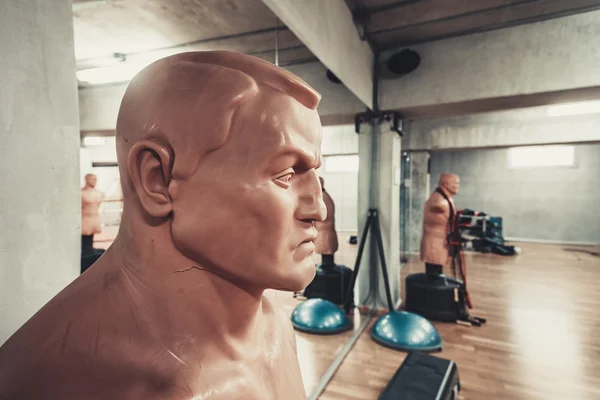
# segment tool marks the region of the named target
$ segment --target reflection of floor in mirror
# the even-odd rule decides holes
[[[455,324],[435,323],[444,341],[444,351],[433,355],[453,360],[458,366],[462,387],[459,399],[600,399],[600,334],[600,258],[594,255],[600,248],[531,244],[519,244],[523,251],[520,255],[511,257],[474,253],[466,253],[469,291],[474,304],[473,315],[487,318],[488,322],[482,327],[467,327]],[[368,328],[361,336],[319,399],[328,400],[377,399],[387,384],[407,354],[382,347],[372,342]],[[297,332],[298,354],[307,394],[311,393],[351,332],[330,336],[311,335]],[[340,234],[340,247],[335,261],[353,268],[358,246],[348,244],[349,233]],[[276,292],[277,299],[290,314],[299,301],[289,292]],[[423,265],[413,256],[402,272],[402,276],[423,271]],[[110,243],[110,233],[106,231],[109,241],[95,243],[97,248]]]

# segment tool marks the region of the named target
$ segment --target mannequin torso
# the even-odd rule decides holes
[[[93,235],[101,232],[101,220],[99,212],[100,205],[104,199],[104,194],[95,188],[96,180],[96,176],[92,174],[88,174],[86,177],[86,185],[81,189],[82,211],[82,235],[85,236]]]
[[[445,173],[440,176],[438,190],[442,191],[444,195],[435,190],[426,202],[424,207],[423,226],[423,232],[421,242],[420,256],[422,261],[428,264],[443,266],[449,263],[451,259],[448,243],[448,236],[451,230],[450,221],[452,212],[456,213],[456,208],[452,197],[459,193],[460,181],[458,176],[454,174]]]
[[[96,234],[101,232],[101,220],[99,210],[100,205],[104,197],[103,193],[91,188],[84,188],[81,193],[82,199],[82,235],[89,235]]]
[[[160,308],[150,306],[160,300],[131,282],[136,279],[121,271],[102,272],[100,268],[92,268],[44,307],[43,311],[30,320],[23,328],[25,332],[0,349],[0,360],[11,360],[11,366],[0,364],[0,397],[18,400],[41,398],[49,400],[107,398],[132,399],[202,399],[219,400],[306,399],[296,355],[294,333],[289,322],[289,317],[274,307],[270,299],[262,295],[260,317],[249,334],[238,337],[224,334],[209,324],[198,325],[192,333],[178,334],[177,326],[163,324],[169,317],[167,310],[180,306],[175,298]],[[29,343],[37,343],[46,350],[42,353],[22,353]],[[49,380],[55,390],[48,393]],[[62,315],[57,325],[56,314]]]
[[[448,203],[441,194],[434,192],[430,197],[425,204],[424,211],[423,234],[421,244],[421,261],[432,264],[446,265],[450,260],[447,238],[449,230],[450,207]]]

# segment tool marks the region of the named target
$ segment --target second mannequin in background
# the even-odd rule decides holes
[[[440,176],[438,187],[432,194],[426,202],[424,208],[423,231],[420,250],[420,258],[426,265],[426,271],[429,273],[441,274],[443,271],[443,267],[449,263],[451,259],[448,237],[452,231],[452,224],[456,214],[456,209],[452,197],[458,194],[460,186],[460,180],[458,176],[454,174],[445,173]]]
[[[323,178],[319,177],[322,189],[323,198],[327,211],[327,218],[323,221],[317,221],[315,224],[318,234],[315,243],[315,252],[322,255],[322,265],[335,265],[334,258],[334,253],[338,250],[339,246],[337,234],[335,227],[335,205],[331,197],[325,188]]]
[[[92,174],[87,174],[85,177],[85,186],[81,189],[82,211],[82,253],[83,253],[93,250],[93,236],[102,232],[100,213],[99,209],[101,204],[104,199],[105,195],[96,189],[97,179],[96,175]]]

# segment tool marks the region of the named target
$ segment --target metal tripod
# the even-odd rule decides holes
[[[362,234],[350,284],[345,298],[344,309],[346,313],[350,313],[354,305],[352,295],[358,274],[366,241],[369,231],[372,225],[378,250],[379,262],[380,260],[385,285],[386,297],[389,311],[393,311],[394,307],[391,294],[387,269],[379,220],[378,208],[369,208],[368,214]]]

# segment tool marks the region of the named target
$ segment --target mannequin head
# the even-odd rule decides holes
[[[92,188],[96,188],[95,187],[97,183],[97,176],[94,174],[86,174],[85,177],[85,183],[86,187]]]
[[[326,211],[316,171],[321,161],[321,124],[316,108],[321,98],[312,88],[289,72],[254,57],[236,53],[218,51],[183,53],[162,59],[146,68],[133,79],[124,95],[117,123],[117,154],[122,182],[124,203],[123,222],[136,232],[159,229],[166,233],[176,251],[206,269],[241,286],[263,289],[301,290],[311,281],[315,274],[312,256],[316,234],[313,222],[324,219]],[[139,234],[124,240],[135,241]]]
[[[458,175],[447,173],[445,173],[440,176],[439,187],[446,190],[449,194],[455,195],[459,193],[460,185],[460,180]]]

